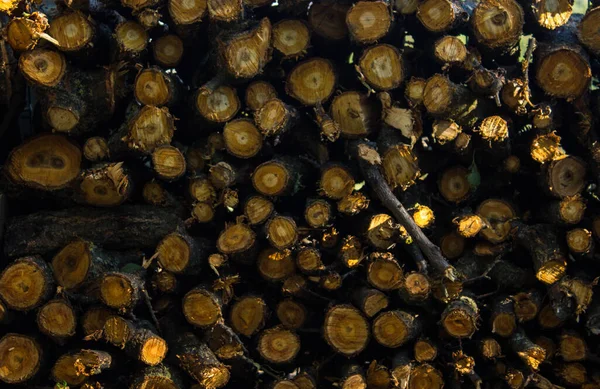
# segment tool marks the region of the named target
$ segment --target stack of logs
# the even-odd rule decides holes
[[[600,48],[600,6],[575,15],[572,0],[320,0],[62,0],[58,1],[0,0],[0,96],[5,112],[0,131],[6,148],[0,188],[8,202],[0,276],[0,386],[24,384],[26,388],[143,389],[269,388],[274,389],[400,389],[564,387],[600,388],[600,298],[594,296],[600,265],[600,203],[600,92],[594,83]],[[22,109],[30,113],[34,136],[21,137]]]

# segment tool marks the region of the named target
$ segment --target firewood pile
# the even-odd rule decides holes
[[[594,252],[600,238],[600,146],[598,135],[600,96],[595,80],[600,52],[600,8],[591,3],[584,14],[574,13],[571,0],[397,0],[393,1],[221,0],[0,0],[0,95],[2,168],[0,198],[6,199],[0,279],[0,387],[112,389],[256,388],[291,389],[600,388],[600,297],[593,295],[600,272],[600,253]]]

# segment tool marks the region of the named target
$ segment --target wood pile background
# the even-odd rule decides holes
[[[393,1],[219,0],[68,0],[52,2],[0,0],[0,153],[2,160],[0,215],[4,230],[0,277],[0,387],[113,389],[254,388],[298,389],[585,388],[600,388],[600,300],[596,292],[600,269],[600,182],[598,59],[600,52],[600,3],[593,1],[577,13],[571,0],[397,0]]]

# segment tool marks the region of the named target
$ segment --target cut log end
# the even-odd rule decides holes
[[[148,365],[153,366],[157,365],[161,363],[165,357],[168,349],[167,342],[163,339],[153,334],[145,337],[144,338],[141,345],[138,359],[142,362]]]
[[[153,41],[153,55],[156,62],[166,68],[176,67],[180,62],[184,53],[183,41],[177,35],[165,35]]]
[[[149,37],[143,26],[133,21],[126,21],[118,25],[115,30],[115,38],[121,51],[130,55],[137,55],[146,49]]]
[[[185,295],[182,302],[182,310],[188,322],[195,326],[203,328],[213,325],[222,319],[221,304],[215,295],[204,289],[198,288],[192,290]]]
[[[230,324],[235,331],[241,334],[249,337],[261,330],[265,323],[267,315],[267,307],[265,302],[261,297],[245,296],[234,303],[230,311]]]
[[[578,196],[567,197],[561,200],[559,206],[559,217],[564,223],[572,225],[577,224],[581,221],[584,215],[586,207],[585,200],[581,196],[577,195]]]
[[[422,205],[418,205],[412,212],[412,216],[413,220],[418,227],[423,228],[427,228],[431,226],[435,221],[435,217],[434,213],[432,209],[426,206]]]
[[[105,165],[97,168],[84,171],[79,178],[76,187],[77,192],[83,202],[94,206],[105,207],[118,206],[127,200],[131,192],[131,186],[130,177],[123,168],[123,163],[119,162]]]
[[[244,159],[250,158],[258,154],[263,145],[263,139],[261,134],[257,127],[248,119],[237,119],[226,123],[223,133],[226,150],[233,156]]]
[[[232,22],[237,20],[241,18],[243,14],[243,4],[242,0],[207,0],[207,4],[209,16],[211,20],[225,22]]]
[[[290,299],[286,299],[279,302],[276,308],[276,313],[277,317],[283,326],[289,329],[294,330],[302,327],[307,319],[308,315],[308,311],[301,303]]]
[[[197,93],[195,103],[196,109],[200,114],[201,116],[210,121],[219,123],[226,122],[233,118],[240,109],[240,103],[236,89],[229,86],[219,86],[213,90],[209,90],[205,88],[200,88]]]
[[[459,166],[447,169],[442,174],[438,183],[438,187],[441,194],[447,201],[457,203],[464,201],[469,195],[471,191],[471,185],[468,178],[469,172],[466,168]]]
[[[420,339],[415,342],[413,349],[415,358],[419,363],[429,362],[433,361],[437,357],[438,351],[437,346],[430,340],[426,339]]]
[[[401,233],[398,229],[398,227],[394,222],[390,215],[386,214],[375,214],[369,218],[366,228],[366,234],[368,242],[373,246],[381,250],[387,250]]]
[[[147,367],[135,378],[131,385],[131,389],[142,389],[146,388],[161,389],[177,389],[181,387],[180,377],[165,366],[157,366],[155,367]]]
[[[459,14],[457,9],[450,0],[427,0],[421,3],[420,3],[417,9],[417,17],[426,29],[432,32],[441,32],[449,30],[458,18],[464,18],[464,15]]]
[[[472,299],[464,297],[450,303],[445,310],[442,316],[442,326],[449,335],[456,338],[469,338],[474,334],[477,329],[478,312],[476,304]]]
[[[135,81],[134,92],[137,101],[144,105],[162,106],[167,104],[171,99],[174,92],[165,73],[156,68],[149,68],[141,71],[137,76]]]
[[[81,324],[83,331],[84,336],[96,336],[102,332],[105,324],[108,319],[114,315],[114,312],[107,308],[102,306],[93,306],[86,311],[83,315],[81,319]]]
[[[53,280],[50,269],[47,264],[37,257],[25,257],[17,260],[6,267],[0,276],[0,296],[9,308],[21,311],[28,311],[42,304],[48,299],[50,291],[53,287]]]
[[[189,241],[183,236],[177,233],[172,233],[164,238],[159,244],[157,248],[158,260],[162,267],[168,271],[176,273],[181,273],[188,267],[191,260],[192,252],[192,248]]]
[[[256,242],[256,234],[247,226],[243,224],[235,224],[226,228],[220,235],[217,241],[217,247],[220,252],[224,254],[230,254],[243,253],[253,247]]]
[[[583,254],[587,253],[591,250],[593,242],[592,236],[591,232],[583,228],[576,228],[571,230],[567,231],[566,238],[567,244],[570,251],[576,254]]]
[[[174,147],[169,145],[165,145],[155,148],[152,154],[152,162],[154,170],[158,177],[167,181],[174,181],[182,177],[186,170],[186,161],[184,156],[181,151]]]
[[[260,22],[257,27],[239,34],[228,40],[219,42],[221,55],[228,73],[234,76],[235,78],[248,79],[253,77],[260,73],[270,58],[270,46],[272,31],[272,27],[268,18],[263,18]]]
[[[388,149],[383,155],[382,164],[384,176],[388,184],[393,189],[400,188],[401,190],[405,190],[415,184],[416,180],[420,175],[420,169],[418,163],[417,158],[407,145],[397,145]]]
[[[390,312],[381,313],[374,319],[372,331],[375,339],[378,343],[386,347],[393,348],[400,347],[415,336],[419,329],[415,317],[403,311],[388,311]]]
[[[537,294],[533,293],[522,292],[513,296],[512,298],[514,302],[514,309],[515,315],[520,322],[524,322],[533,320],[537,315],[540,309],[541,300]]]
[[[132,278],[123,273],[109,273],[102,277],[100,288],[100,292],[102,300],[109,307],[116,309],[131,309],[137,302],[138,285],[134,285],[134,282]]]
[[[442,389],[444,386],[444,379],[440,371],[428,364],[424,363],[419,365],[412,369],[410,373],[409,388],[413,389],[417,388],[436,389]]]
[[[9,156],[5,169],[8,176],[14,182],[28,186],[45,190],[61,189],[70,183],[79,174],[82,156],[79,148],[65,137],[58,135],[42,135],[31,139],[14,150]]]
[[[309,11],[308,20],[311,27],[318,35],[328,40],[337,41],[345,38],[348,34],[348,29],[346,23],[346,16],[347,12],[350,7],[346,4],[340,4],[336,3],[328,4],[324,4],[318,3],[311,7]]]
[[[42,349],[38,343],[33,339],[27,336],[18,334],[9,333],[0,338],[0,369],[0,380],[8,384],[16,384],[25,382],[32,378],[38,371],[40,367],[42,356]]]
[[[69,353],[63,355],[59,357],[52,368],[51,373],[53,379],[58,382],[64,382],[70,385],[74,386],[78,386],[84,383],[88,378],[84,375],[79,373],[75,366],[78,359],[77,353]]]
[[[549,30],[553,30],[566,24],[569,20],[573,11],[573,6],[571,2],[567,0],[550,1],[546,0],[541,0],[532,5],[533,12],[538,24],[542,27]]]
[[[262,358],[272,363],[280,364],[292,362],[300,350],[300,338],[293,332],[282,327],[273,327],[262,332],[258,340],[258,350]]]
[[[41,332],[53,338],[60,339],[64,339],[75,335],[76,327],[76,315],[74,309],[66,300],[60,299],[56,299],[50,301],[40,308],[37,315],[37,320],[38,326]]]
[[[86,159],[91,162],[97,162],[102,161],[108,159],[109,155],[109,149],[108,144],[105,138],[101,137],[91,137],[86,140],[83,147],[83,154]]]
[[[75,289],[83,284],[88,275],[92,260],[90,251],[91,247],[91,243],[81,240],[76,240],[66,246],[53,257],[52,264],[52,269],[58,284],[68,290]]]
[[[434,45],[434,54],[437,60],[444,64],[454,64],[459,65],[467,60],[468,51],[464,43],[456,37],[452,36],[444,36],[436,41]]]
[[[549,164],[546,170],[546,182],[550,193],[556,197],[562,198],[570,196],[574,196],[582,192],[585,186],[586,166],[584,162],[577,157],[567,156],[568,157],[553,161]]]
[[[323,326],[323,331],[325,339],[332,348],[337,352],[346,356],[351,356],[361,353],[368,343],[370,331],[368,322],[356,308],[348,305],[337,305],[330,308],[326,314]]]
[[[387,4],[382,1],[376,1],[372,2],[366,1],[359,1],[353,5],[347,13],[346,18],[346,24],[353,40],[359,43],[366,44],[374,42],[386,35],[391,25],[392,17]]]
[[[589,9],[581,21],[578,27],[578,35],[581,42],[586,48],[596,55],[600,54],[600,37],[597,33],[597,27],[600,22],[600,7],[594,7],[596,8]]]
[[[404,74],[403,61],[397,49],[391,45],[381,44],[369,48],[365,50],[359,61],[359,67],[362,74],[365,78],[368,84],[377,90],[382,91],[390,90],[398,87],[404,79]]]
[[[264,136],[272,136],[277,135],[285,131],[291,119],[290,117],[291,113],[286,106],[281,100],[274,98],[264,103],[261,108],[256,111],[254,119],[257,127]]]
[[[495,115],[487,117],[483,120],[479,127],[479,132],[484,141],[492,147],[496,144],[500,145],[508,139],[509,133],[509,129],[507,121],[500,116]]]
[[[160,12],[154,9],[146,8],[137,13],[136,18],[139,23],[146,29],[149,30],[158,26],[162,16]]]
[[[69,12],[61,15],[52,21],[48,31],[49,35],[58,41],[57,47],[63,51],[76,51],[80,50],[91,43],[95,34],[95,28],[92,23],[85,15],[79,12]]]
[[[19,58],[19,69],[28,81],[35,85],[50,87],[56,86],[63,79],[67,65],[66,60],[63,54],[59,52],[46,49],[36,49],[23,53]]]
[[[371,262],[368,267],[367,274],[367,279],[371,285],[381,290],[386,291],[398,289],[401,287],[401,283],[403,276],[403,270],[395,259],[390,259],[380,258]]]
[[[251,196],[246,202],[244,206],[244,214],[248,219],[249,223],[252,225],[257,225],[263,223],[270,218],[274,211],[274,206],[273,202],[266,198],[262,196]]]
[[[561,146],[561,137],[552,131],[551,133],[538,135],[533,139],[530,150],[530,154],[533,159],[538,162],[541,163],[551,162],[552,160],[561,158],[565,155],[565,151]]]
[[[260,252],[258,258],[257,265],[259,273],[265,280],[273,282],[279,282],[285,280],[289,277],[292,276],[295,270],[295,263],[290,250],[279,251],[273,248],[268,248]]]
[[[487,0],[479,3],[473,12],[471,23],[475,36],[480,43],[492,49],[506,49],[511,47],[517,43],[522,33],[524,22],[524,13],[520,5],[515,0]]]
[[[262,194],[266,196],[275,196],[283,194],[288,186],[291,179],[292,172],[289,172],[285,165],[276,161],[270,161],[262,164],[257,167],[252,176],[252,181],[255,189]]]
[[[109,343],[122,349],[129,341],[133,336],[134,329],[131,323],[122,317],[113,315],[105,320],[103,328],[103,336],[105,340]]]
[[[588,89],[592,75],[589,63],[578,51],[567,48],[562,48],[552,51],[543,57],[537,66],[536,71],[536,79],[541,88],[548,94],[554,97],[563,98],[571,100],[581,96]]]
[[[160,108],[152,106],[144,106],[129,122],[128,134],[126,138],[127,144],[131,149],[138,150],[143,153],[150,153],[158,146],[170,143],[175,130],[174,119],[166,108]]]
[[[424,301],[431,295],[432,287],[428,277],[426,275],[416,272],[412,272],[405,276],[402,286],[402,291],[407,297],[409,301]]]
[[[277,97],[277,93],[274,87],[269,83],[265,81],[255,81],[250,83],[246,89],[245,96],[245,100],[246,104],[251,110],[255,111],[259,109],[268,101],[272,99]]]
[[[373,123],[377,122],[379,116],[378,112],[379,108],[369,100],[368,96],[355,91],[348,91],[335,96],[331,105],[331,115],[334,121],[339,125],[341,132],[341,137],[351,139],[365,137],[376,129]]]
[[[494,360],[502,356],[502,350],[500,345],[496,339],[492,338],[486,338],[480,341],[480,350],[483,357],[489,360]]]
[[[424,92],[427,80],[420,78],[415,77],[411,77],[411,79],[407,82],[405,90],[405,95],[408,100],[415,106],[422,104],[424,100]]]
[[[310,44],[310,31],[304,22],[300,20],[283,20],[277,23],[273,28],[273,48],[281,53],[286,58],[300,58],[305,54]]]
[[[286,92],[291,96],[305,105],[313,105],[323,102],[329,98],[333,92],[336,82],[336,75],[332,64],[326,59],[314,57],[295,66],[289,74],[286,85]]]
[[[567,363],[563,365],[558,367],[556,373],[568,386],[582,386],[587,380],[587,371],[584,365],[580,363]]]
[[[490,242],[495,244],[503,242],[509,238],[511,229],[510,225],[510,221],[516,217],[516,212],[508,202],[498,199],[488,199],[481,203],[477,210],[477,215],[485,220],[486,228],[481,231],[480,235]]]
[[[584,338],[581,337],[578,333],[574,332],[566,332],[561,335],[558,350],[560,354],[564,361],[569,362],[583,361],[586,357],[588,352],[587,346]]]
[[[191,179],[188,185],[188,192],[191,198],[199,202],[205,202],[212,205],[216,202],[217,198],[217,194],[216,190],[212,184],[208,179],[200,178]]]
[[[450,259],[454,259],[458,258],[463,254],[465,247],[465,238],[457,233],[452,232],[443,236],[440,243],[440,248],[444,257]]]
[[[328,225],[332,217],[332,212],[330,204],[327,201],[318,199],[319,200],[310,201],[307,205],[305,209],[304,216],[306,221],[311,227],[316,228],[322,228]]]
[[[297,253],[296,258],[298,268],[304,273],[309,274],[315,273],[321,270],[324,270],[325,268],[321,259],[321,253],[316,248],[310,247],[300,249]]]
[[[200,22],[207,13],[207,0],[168,0],[168,7],[169,13],[176,25],[181,26],[194,24]]]
[[[321,174],[320,185],[320,189],[326,197],[336,200],[339,200],[348,195],[353,191],[355,182],[354,178],[348,169],[342,166],[336,165],[335,165],[324,168]]]

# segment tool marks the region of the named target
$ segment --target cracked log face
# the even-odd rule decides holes
[[[515,45],[518,41],[522,32],[524,23],[524,14],[520,5],[515,0],[486,0],[481,2],[475,7],[471,19],[471,23],[475,36],[479,42],[493,49],[505,49]]]

